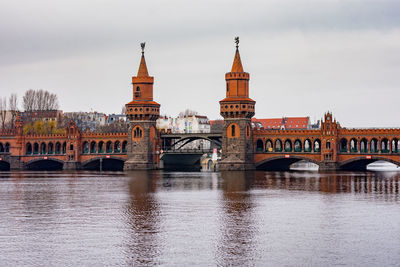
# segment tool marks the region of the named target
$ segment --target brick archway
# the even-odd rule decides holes
[[[307,157],[298,155],[292,155],[288,157],[284,155],[278,155],[280,156],[275,156],[267,158],[256,163],[256,169],[261,170],[289,170],[291,164],[295,163],[299,161],[304,160],[315,164],[319,166],[320,162],[312,158]]]

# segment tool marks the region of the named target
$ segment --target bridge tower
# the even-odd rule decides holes
[[[144,55],[145,43],[141,43],[142,54],[137,76],[132,77],[133,93],[133,100],[126,104],[126,112],[129,123],[127,154],[127,160],[124,166],[124,170],[147,169],[153,169],[157,168],[159,160],[159,154],[157,153],[159,149],[159,134],[156,127],[156,121],[159,117],[160,111],[159,112],[160,106],[157,102],[153,101],[153,89],[154,77],[149,76]]]
[[[236,49],[235,55],[231,71],[225,74],[226,86],[226,98],[220,101],[220,113],[224,120],[224,124],[222,136],[222,153],[220,165],[220,170],[249,170],[254,169],[253,140],[253,134],[251,124],[251,119],[255,113],[255,101],[249,98],[249,81],[250,77],[249,73],[244,72],[239,52],[239,38],[235,37]]]
[[[328,112],[324,116],[324,120],[322,120],[321,125],[321,163],[319,169],[322,170],[338,170],[338,161],[337,157],[338,149],[338,130],[340,126],[336,119],[333,119],[332,113]]]

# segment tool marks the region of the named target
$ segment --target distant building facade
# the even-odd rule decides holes
[[[209,133],[211,128],[209,120],[207,116],[197,115],[190,115],[186,116],[174,118],[165,116],[161,116],[157,121],[157,127],[160,131],[176,133]]]
[[[34,111],[26,111],[21,113],[22,120],[25,122],[30,121],[35,121],[39,120],[46,121],[60,121],[63,117],[63,111],[61,110],[36,110]]]
[[[99,127],[105,125],[106,123],[106,116],[104,113],[92,112],[66,112],[63,117],[69,120],[73,120],[78,127],[83,130],[90,129],[88,130],[94,131]]]

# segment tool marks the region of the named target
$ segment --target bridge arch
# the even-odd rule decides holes
[[[7,161],[2,159],[1,161],[0,159],[0,171],[9,171],[10,169],[10,163]]]
[[[82,163],[82,168],[88,170],[100,170],[100,159],[102,166],[102,170],[121,171],[123,170],[125,159],[121,158],[122,157],[110,156],[98,156],[100,157],[95,157],[90,159],[83,162]]]
[[[39,159],[34,159],[29,161],[25,163],[25,167],[30,170],[61,170],[63,169],[64,161],[61,160],[56,158],[46,158],[48,159],[41,158],[37,158]]]
[[[383,156],[368,158],[364,156],[365,157],[356,157],[339,163],[339,168],[345,170],[362,171],[366,170],[368,164],[378,161],[384,161],[395,164],[395,165],[400,166],[400,161],[397,161]]]
[[[303,160],[319,165],[319,162],[313,159],[314,158],[303,157],[305,156],[292,155],[288,158],[283,155],[282,155],[277,156],[268,158],[256,163],[255,166],[257,170],[272,170],[279,171],[290,170],[290,165],[299,161]]]

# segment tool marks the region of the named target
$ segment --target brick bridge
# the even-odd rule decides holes
[[[156,128],[156,122],[160,113],[160,105],[153,100],[153,87],[154,77],[149,76],[144,55],[144,42],[142,46],[142,54],[137,76],[132,77],[133,93],[133,100],[126,104],[127,116],[129,120],[129,130],[125,133],[112,133],[106,134],[80,131],[72,121],[66,130],[66,135],[23,135],[22,130],[22,121],[18,115],[14,130],[0,132],[0,170],[17,169],[97,169],[101,166],[105,169],[123,169],[127,170],[160,168],[160,160],[163,149],[167,152],[173,148],[180,148],[192,141],[201,139],[210,141],[214,147],[221,148],[220,170],[249,170],[256,169],[285,170],[294,162],[304,160],[317,164],[321,170],[336,170],[341,169],[364,170],[368,164],[378,160],[384,160],[400,166],[400,129],[354,129],[342,127],[329,112],[325,114],[320,129],[310,130],[279,130],[256,128],[251,119],[255,113],[255,101],[249,98],[249,86],[250,74],[244,71],[240,57],[237,38],[235,55],[231,71],[225,74],[226,86],[226,97],[220,101],[220,113],[224,120],[222,132],[210,134],[161,134]],[[195,151],[190,153],[185,152],[179,155],[200,154]]]

